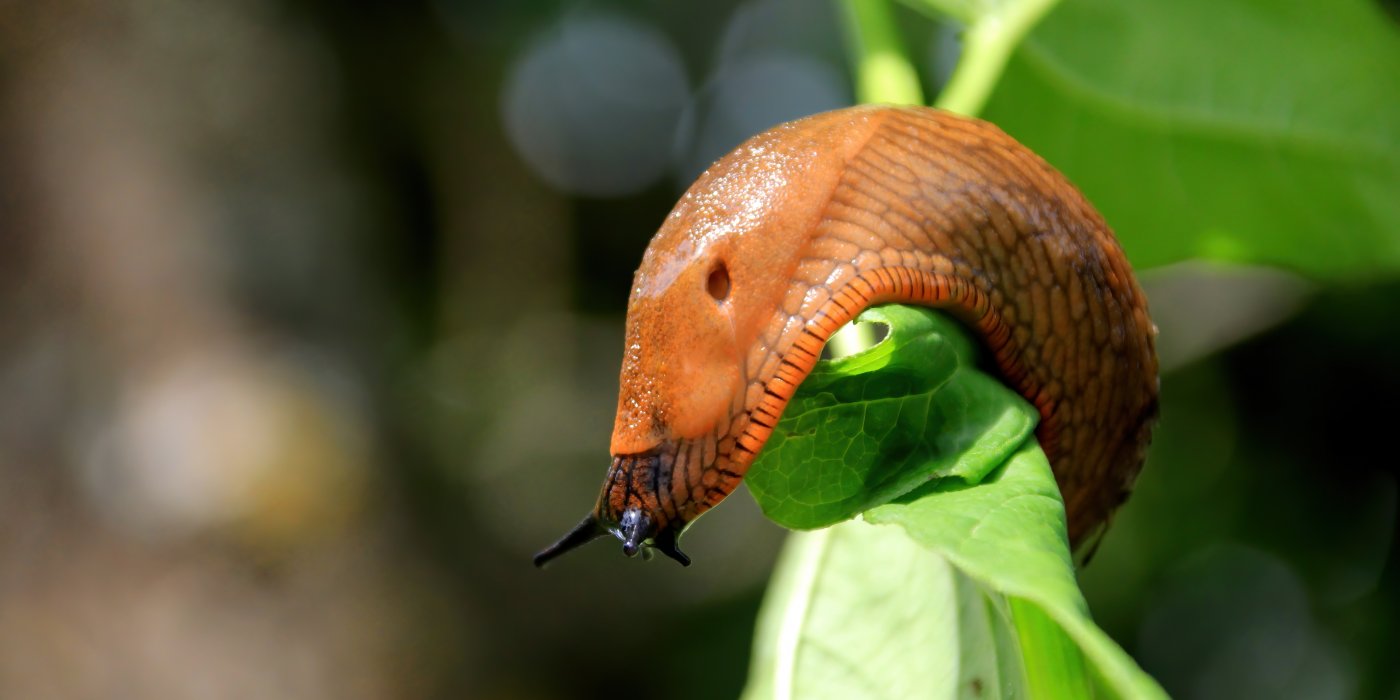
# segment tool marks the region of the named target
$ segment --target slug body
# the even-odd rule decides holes
[[[794,391],[815,364],[828,337],[867,306],[889,302],[934,306],[953,314],[980,336],[1007,382],[1035,405],[1042,417],[1036,435],[1047,454],[1065,500],[1071,543],[1080,543],[1125,500],[1142,463],[1157,410],[1157,359],[1145,299],[1109,227],[1075,187],[1043,160],[990,124],[927,108],[855,107],[783,124],[748,140],[705,172],[679,201],[647,248],[631,290],[611,467],[594,512],[569,535],[536,557],[537,565],[598,536],[613,533],[630,555],[649,545],[687,564],[675,543],[683,527],[733,492],[769,436]]]

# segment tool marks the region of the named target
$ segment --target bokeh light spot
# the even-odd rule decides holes
[[[511,69],[503,98],[504,121],[511,143],[537,175],[559,189],[572,194],[601,197],[628,195],[654,183],[666,170],[677,125],[688,99],[689,89],[681,61],[670,41],[655,29],[632,20],[612,17],[570,18],[529,47]]]

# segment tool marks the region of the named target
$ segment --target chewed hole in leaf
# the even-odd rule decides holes
[[[890,328],[887,323],[853,321],[844,325],[829,338],[823,349],[821,360],[826,361],[848,357],[861,353],[877,346],[889,336]]]

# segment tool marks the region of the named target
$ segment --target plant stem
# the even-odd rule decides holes
[[[924,98],[916,70],[907,57],[900,42],[888,0],[838,0],[847,17],[848,41],[852,49],[857,101],[864,103],[924,104]]]
[[[1056,4],[1059,0],[1016,0],[989,9],[971,22],[963,36],[963,51],[953,74],[939,96],[935,106],[974,117],[981,111],[1004,70],[1011,53],[1035,24]],[[937,5],[936,0],[929,0],[929,5]]]

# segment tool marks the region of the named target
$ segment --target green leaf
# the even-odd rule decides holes
[[[891,305],[865,311],[860,320],[889,324],[889,336],[872,350],[821,364],[798,390],[747,480],[763,510],[787,522],[821,522],[864,511],[863,520],[849,520],[826,530],[794,534],[782,558],[761,614],[747,693],[750,698],[833,697],[1164,697],[1159,687],[1092,622],[1076,582],[1067,542],[1063,506],[1047,461],[1032,436],[1036,413],[1022,398],[976,368],[975,348],[960,326],[932,310]]]
[[[790,529],[811,529],[839,522],[931,483],[970,486],[1004,462],[1033,432],[1038,416],[1034,409],[998,380],[975,369],[975,347],[955,321],[927,309],[899,306],[869,308],[858,320],[892,327],[887,339],[866,352],[818,365],[796,393],[774,433],[745,478],[750,490],[767,516]]]
[[[746,698],[891,698],[948,697],[959,691],[969,697],[1025,697],[1027,685],[1017,650],[1018,634],[1005,602],[949,564],[946,559],[919,546],[898,528],[878,527],[857,520],[815,533],[794,533],[785,549],[760,618]]]
[[[1012,58],[983,114],[1065,172],[1103,212],[1137,266],[1159,265],[1194,258],[1282,265],[1317,276],[1395,273],[1400,267],[1400,26],[1374,0],[1216,2],[1212,0],[1065,0],[1032,31]]]
[[[1128,698],[1166,697],[1161,688],[1092,623],[1077,587],[1064,536],[1063,511],[1047,461],[1033,441],[1028,444],[1000,470],[975,487],[927,494],[908,504],[890,504],[871,511],[865,521],[853,520],[819,532],[794,533],[780,561],[759,619],[746,698],[1091,697]]]
[[[1076,580],[1066,538],[1063,505],[1047,460],[1036,442],[1030,441],[992,478],[973,488],[934,493],[906,504],[890,504],[870,511],[865,517],[871,523],[900,525],[916,543],[947,558],[953,566],[1000,594],[1022,602],[1050,620],[1078,647],[1087,663],[1085,674],[1091,678],[1074,682],[1099,684],[1109,697],[1162,697],[1162,691],[1091,619]],[[1068,665],[1053,660],[1063,652],[1046,639],[1038,654],[1050,660],[1038,666],[1070,673]],[[1050,680],[1052,688],[1065,681]],[[1022,626],[1044,626],[1033,621]],[[1028,611],[1017,617],[1024,621]]]

